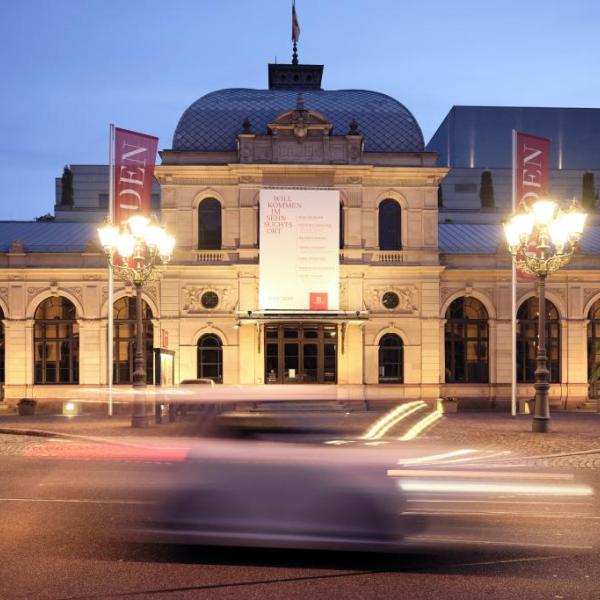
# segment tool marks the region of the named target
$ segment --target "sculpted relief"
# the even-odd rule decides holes
[[[230,311],[234,308],[237,299],[233,289],[225,286],[198,286],[191,285],[182,287],[182,312],[189,314],[196,314],[205,313],[211,311]]]
[[[370,288],[365,297],[365,302],[368,309],[372,312],[391,311],[406,314],[415,314],[418,310],[418,290],[416,286],[383,286],[375,288]],[[391,298],[392,302],[388,302]]]

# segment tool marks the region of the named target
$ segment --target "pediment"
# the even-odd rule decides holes
[[[273,135],[281,137],[286,136],[294,137],[299,140],[310,137],[330,135],[333,128],[332,123],[322,114],[316,111],[309,110],[305,108],[303,103],[302,94],[298,94],[296,108],[284,112],[277,116],[275,120],[267,125],[269,132]]]

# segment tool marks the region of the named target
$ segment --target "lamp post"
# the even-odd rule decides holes
[[[142,215],[134,215],[118,228],[109,219],[97,230],[110,267],[118,277],[134,286],[136,290],[136,346],[134,359],[133,388],[140,392],[146,385],[146,366],[144,354],[142,292],[144,286],[148,281],[158,277],[170,260],[175,241],[159,224],[156,217],[148,218]],[[131,427],[144,427],[148,425],[145,402],[136,394],[134,398]]]
[[[538,314],[538,343],[535,376],[535,406],[532,427],[533,432],[549,432],[549,398],[550,376],[546,345],[546,313],[545,290],[546,278],[553,272],[568,264],[580,241],[587,215],[579,207],[575,202],[566,210],[561,210],[557,203],[551,200],[539,199],[529,206],[523,203],[504,226],[507,243],[517,269],[535,276],[537,280],[537,289],[539,305]]]

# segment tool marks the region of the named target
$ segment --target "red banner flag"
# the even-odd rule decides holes
[[[515,199],[515,210],[522,201],[530,205],[538,199],[547,195],[549,187],[549,171],[551,144],[549,139],[516,132],[514,157]]]
[[[514,131],[513,150],[513,180],[514,184],[513,197],[513,210],[517,209],[519,205],[523,202],[529,206],[539,199],[548,195],[549,186],[551,141],[549,139]],[[517,268],[517,275],[521,280],[536,279],[532,275]],[[537,246],[534,242],[532,249]]]
[[[119,224],[126,221],[131,216],[137,213],[148,215],[151,210],[151,200],[154,169],[158,143],[158,138],[151,136],[115,127],[114,164],[114,223]]]

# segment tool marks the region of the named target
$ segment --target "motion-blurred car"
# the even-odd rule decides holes
[[[265,434],[326,434],[339,436],[346,435],[357,435],[363,432],[373,416],[363,412],[349,412],[342,402],[313,400],[307,401],[270,401],[257,402],[250,401],[237,403],[234,410],[225,410],[215,419],[221,431],[239,437],[261,437]]]
[[[556,551],[561,548],[584,550],[598,544],[598,531],[590,526],[597,517],[594,489],[571,473],[529,468],[499,452],[452,448],[421,442],[385,446],[349,445],[309,445],[208,439],[191,444],[184,459],[172,466],[172,478],[161,491],[162,501],[155,506],[155,514],[144,514],[145,525],[134,536],[147,541],[190,544],[382,551],[485,546]]]
[[[422,524],[422,519],[403,516],[405,504],[402,492],[386,474],[390,458],[364,449],[343,449],[327,447],[309,447],[271,443],[214,440],[196,445],[178,469],[166,501],[159,509],[156,519],[144,532],[144,538],[166,542],[222,545],[339,549],[394,550],[403,537],[418,530]]]

